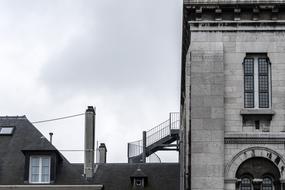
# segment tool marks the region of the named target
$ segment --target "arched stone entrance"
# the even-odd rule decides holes
[[[237,180],[236,185],[236,189],[243,190],[280,190],[280,174],[279,170],[273,162],[268,159],[261,157],[252,157],[254,158],[250,158],[242,163],[239,167],[236,173],[236,178]]]
[[[275,151],[268,148],[262,147],[252,147],[243,150],[234,156],[230,162],[226,165],[225,172],[225,189],[228,190],[281,190],[285,190],[281,184],[285,182],[284,177],[285,162],[282,156]],[[272,187],[270,189],[270,183]]]

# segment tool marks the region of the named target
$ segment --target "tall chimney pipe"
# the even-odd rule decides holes
[[[50,137],[50,142],[52,145],[52,139],[53,133],[51,132],[49,133]]]
[[[85,113],[85,142],[84,161],[84,174],[87,179],[93,177],[94,169],[94,151],[95,133],[95,108],[94,110],[93,106],[88,106],[88,107]]]

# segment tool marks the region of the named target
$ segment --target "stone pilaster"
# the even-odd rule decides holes
[[[191,114],[191,189],[199,189],[204,190],[208,189],[215,190],[220,190],[224,189],[224,100],[224,75],[223,52],[223,44],[218,42],[191,42],[190,48],[191,54],[190,62],[191,68],[190,75],[191,93],[190,98]]]

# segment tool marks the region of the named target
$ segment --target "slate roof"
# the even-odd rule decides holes
[[[131,189],[131,178],[136,172],[139,167],[144,175],[147,176],[147,186],[143,189],[148,190],[179,190],[179,163],[163,163],[141,164],[135,164],[121,163],[117,164],[113,163],[109,164],[96,164],[94,177],[91,180],[87,181],[83,178],[83,164],[72,164],[62,155],[56,149],[28,120],[25,116],[15,117],[0,117],[0,127],[5,126],[16,126],[13,135],[9,136],[0,136],[0,185],[24,185],[24,173],[25,157],[22,150],[31,151],[29,150],[56,151],[61,158],[61,161],[58,167],[56,176],[55,185],[67,185],[100,184],[104,185],[104,190],[127,190]]]
[[[95,171],[95,175],[91,182],[91,183],[96,184],[104,184],[104,190],[132,190],[131,182],[131,178],[136,172],[139,167],[142,172],[147,178],[147,186],[143,189],[148,190],[179,190],[179,163],[142,163],[138,164],[132,163],[133,164],[123,163],[109,163],[105,164],[96,164]],[[74,164],[78,171],[83,171],[83,164]]]
[[[24,184],[24,173],[25,157],[22,151],[25,150],[34,150],[53,151],[57,151],[57,149],[35,128],[28,120],[25,116],[21,116],[11,117],[6,116],[4,117],[0,117],[0,126],[16,126],[13,135],[9,136],[0,136],[0,184],[5,185],[20,185]],[[80,184],[84,183],[84,180],[80,173],[58,152],[62,160],[59,165],[55,184]]]

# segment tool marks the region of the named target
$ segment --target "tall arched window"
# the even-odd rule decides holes
[[[241,181],[240,190],[252,190],[252,186],[251,181],[249,178],[242,178]]]
[[[269,177],[264,177],[262,183],[262,190],[273,190],[273,183],[271,178]]]

